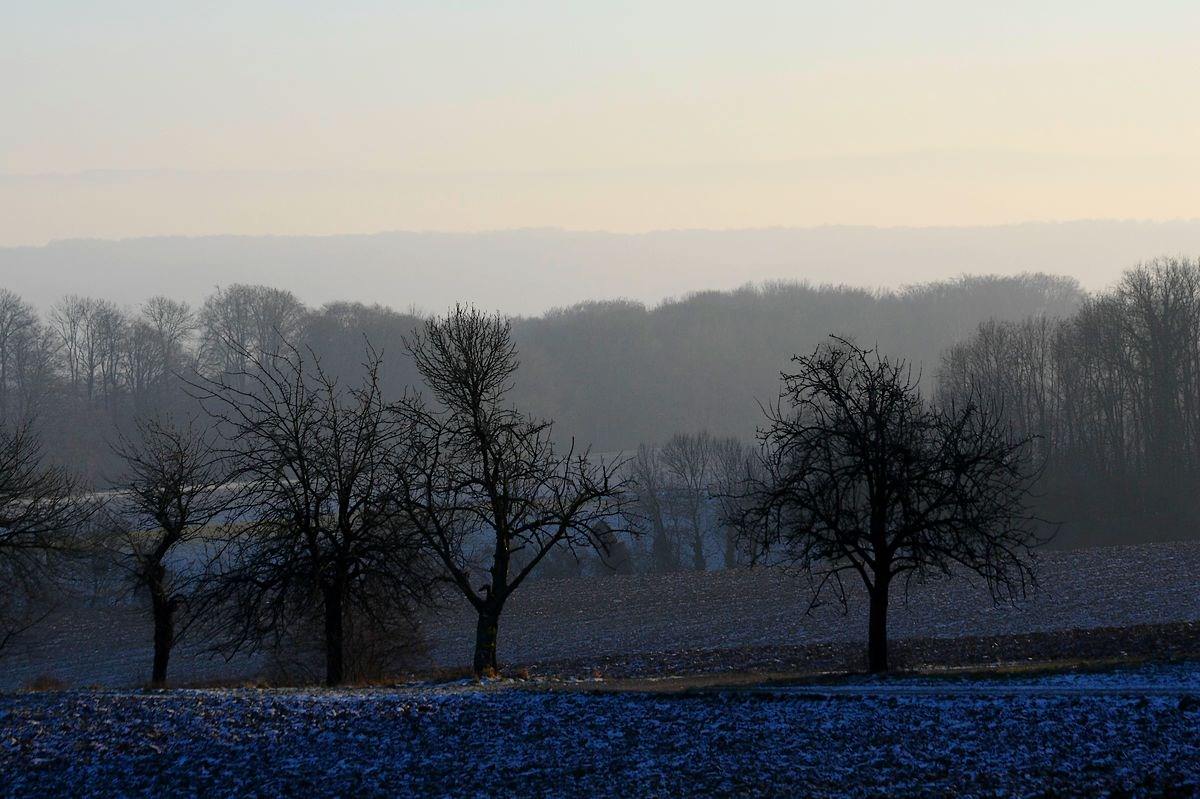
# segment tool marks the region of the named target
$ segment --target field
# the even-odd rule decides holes
[[[1099,796],[1191,796],[1200,791],[1200,669],[1179,665],[1084,675],[1007,679],[851,681],[756,691],[697,691],[675,694],[529,690],[518,683],[460,683],[381,690],[98,692],[26,694],[0,698],[0,795],[268,795],[643,796],[692,795],[793,796]]]
[[[917,586],[892,612],[894,663],[909,674],[880,680],[846,675],[862,667],[864,614],[860,601],[805,613],[809,593],[803,579],[780,569],[541,581],[524,586],[507,612],[501,638],[506,677],[480,682],[446,677],[469,656],[473,621],[466,609],[449,604],[427,618],[420,657],[384,686],[333,691],[310,688],[206,688],[142,691],[150,645],[139,606],[75,597],[9,657],[1,679],[10,691],[41,676],[77,690],[0,693],[0,795],[292,795],[619,796],[720,795],[763,796],[1193,796],[1200,788],[1200,544],[1164,544],[1046,554],[1040,566],[1040,588],[1018,603],[996,605],[982,587],[957,580]],[[264,664],[253,656],[227,663],[185,646],[174,664],[175,684],[259,682]]]
[[[640,676],[719,671],[787,671],[810,667],[838,670],[859,668],[867,614],[860,598],[854,596],[846,616],[838,606],[825,606],[806,616],[809,593],[805,579],[778,569],[536,581],[521,587],[506,611],[500,631],[501,663],[546,674]],[[898,595],[890,619],[897,665],[916,667],[930,661],[961,665],[972,662],[1070,656],[1073,650],[1096,646],[1090,656],[1154,655],[1157,648],[1172,647],[1170,654],[1200,654],[1193,623],[1200,622],[1200,592],[1195,589],[1200,569],[1200,543],[1179,543],[1045,553],[1039,567],[1039,586],[1023,602],[995,605],[984,588],[958,579],[912,587],[907,603]],[[12,690],[43,676],[71,686],[133,687],[146,683],[150,659],[150,628],[143,608],[133,599],[82,598],[69,603],[5,656],[0,674],[0,690]],[[423,625],[426,649],[410,666],[418,671],[461,667],[469,663],[474,625],[469,608],[451,602]],[[227,662],[184,644],[171,664],[175,684],[248,681],[262,677],[263,663],[250,656]]]

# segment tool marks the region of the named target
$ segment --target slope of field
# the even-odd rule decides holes
[[[747,570],[546,581],[524,587],[514,595],[500,626],[500,659],[510,663],[527,663],[639,653],[857,641],[865,641],[867,616],[865,597],[857,591],[850,597],[846,612],[834,601],[807,613],[811,587],[806,577],[780,569]],[[907,598],[902,589],[895,595],[889,621],[892,639],[1006,635],[1105,627],[1165,624],[1200,620],[1200,542],[1046,552],[1039,561],[1038,584],[1022,602],[997,604],[978,580],[943,580],[910,587]],[[429,628],[433,662],[446,665],[469,663],[474,625],[469,607],[440,616]]]
[[[513,597],[500,626],[500,658],[507,667],[558,661],[592,661],[679,652],[697,653],[761,647],[856,643],[865,640],[866,612],[862,596],[851,595],[847,614],[835,603],[806,614],[810,596],[807,579],[783,570],[767,569],[535,581],[523,586]],[[1045,553],[1038,568],[1039,584],[1022,602],[995,604],[984,587],[961,579],[911,586],[906,603],[903,591],[896,596],[890,622],[893,641],[1019,635],[1200,621],[1200,543],[1179,543]],[[100,602],[75,604],[51,617],[4,657],[0,690],[16,688],[44,674],[76,687],[97,684],[113,687],[136,685],[147,680],[150,660],[150,624],[141,607]],[[431,616],[423,627],[428,649],[421,665],[450,668],[469,664],[475,623],[469,607],[452,597],[447,607]],[[171,663],[175,683],[253,678],[263,666],[252,656],[225,663],[184,644]],[[655,668],[672,669],[669,658]]]
[[[0,697],[0,795],[592,796],[1160,796],[1191,796],[1200,790],[1200,764],[1194,745],[1200,733],[1200,704],[1194,665],[1063,680],[1054,677],[1024,683],[1024,694],[990,681],[955,681],[953,690],[906,695],[900,680],[887,692],[863,690],[838,696],[762,696],[722,692],[676,697],[639,693],[609,694],[533,691],[494,685],[451,685],[368,691],[203,691],[30,694]]]

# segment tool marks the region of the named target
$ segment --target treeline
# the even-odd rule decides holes
[[[1200,261],[1164,257],[1129,270],[1113,288],[1086,299],[1074,314],[1061,318],[1041,314],[1017,321],[991,320],[945,354],[939,378],[940,390],[946,398],[980,393],[997,401],[1018,431],[1036,436],[1045,463],[1038,509],[1046,519],[1063,522],[1059,545],[1112,543],[1195,537],[1200,514]]]
[[[589,303],[513,321],[513,335],[521,353],[522,380],[513,398],[534,414],[558,420],[557,435],[591,443],[599,451],[635,450],[641,443],[662,444],[671,431],[711,430],[714,436],[750,440],[760,420],[757,401],[774,396],[780,365],[795,352],[812,348],[830,332],[852,332],[863,341],[885,343],[889,351],[926,367],[924,386],[932,387],[933,367],[945,349],[985,320],[1068,315],[1084,298],[1075,281],[1041,274],[1012,278],[975,277],[881,293],[848,288],[782,284],[700,294],[652,307],[621,301]],[[67,296],[44,313],[0,288],[0,416],[11,421],[34,413],[49,457],[66,464],[99,487],[108,484],[119,469],[109,446],[115,434],[132,431],[134,419],[152,412],[186,410],[191,403],[176,377],[180,374],[211,374],[242,365],[238,351],[271,351],[280,337],[312,351],[335,373],[355,374],[361,362],[364,337],[380,352],[386,368],[381,378],[383,395],[394,399],[421,380],[404,352],[403,338],[423,321],[425,315],[345,302],[310,309],[287,290],[236,284],[211,294],[198,308],[161,296],[130,310],[96,298]]]
[[[843,571],[857,572],[871,596],[868,668],[886,672],[889,587],[893,580],[948,576],[954,566],[973,571],[999,592],[1018,596],[1030,582],[1032,549],[1041,543],[1025,512],[1033,472],[1027,437],[1016,436],[992,403],[971,401],[941,408],[926,400],[909,365],[837,337],[791,362],[757,450],[707,433],[675,436],[660,449],[641,447],[632,463],[596,455],[583,446],[556,443],[552,422],[524,412],[510,400],[520,362],[509,320],[458,305],[444,316],[427,319],[402,342],[422,388],[389,401],[382,390],[382,357],[369,340],[363,341],[358,376],[347,380],[276,327],[247,330],[256,347],[246,348],[226,327],[218,348],[199,351],[208,368],[174,376],[199,412],[185,419],[161,413],[139,416],[135,433],[110,446],[122,468],[113,491],[95,494],[46,461],[30,427],[0,425],[0,647],[46,616],[46,599],[81,561],[96,564],[96,597],[113,596],[119,587],[103,570],[114,567],[148,604],[154,647],[151,682],[165,684],[172,650],[188,632],[219,652],[278,650],[282,642],[307,640],[324,658],[324,681],[333,686],[365,674],[354,664],[373,639],[402,644],[428,607],[456,593],[477,613],[472,669],[478,677],[497,672],[501,619],[511,596],[546,563],[593,552],[613,573],[629,567],[628,541],[649,535],[654,570],[708,567],[704,541],[712,529],[726,531],[725,567],[760,558],[793,561],[814,576],[814,603],[830,583],[844,600]],[[94,390],[86,373],[73,387]]]

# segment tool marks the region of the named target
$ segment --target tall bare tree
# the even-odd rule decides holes
[[[748,508],[760,545],[814,573],[814,604],[827,589],[845,604],[844,574],[858,575],[869,597],[868,664],[871,672],[887,671],[887,612],[894,583],[952,574],[957,567],[984,579],[997,597],[1023,593],[1033,578],[1031,555],[1040,540],[1033,530],[1026,500],[1034,474],[1028,438],[1014,437],[1002,416],[975,402],[936,408],[923,401],[909,366],[837,338],[808,355],[793,358],[794,370],[783,374],[780,401],[768,410],[767,427],[760,433],[766,477],[754,490],[756,501]]]
[[[346,678],[346,624],[350,613],[383,619],[384,614],[404,613],[427,597],[431,578],[416,532],[397,511],[394,453],[403,432],[397,416],[389,411],[379,388],[380,356],[369,348],[361,383],[345,387],[323,370],[319,361],[284,340],[277,352],[245,352],[235,341],[226,344],[245,368],[194,381],[191,388],[218,423],[246,495],[247,515],[223,560],[215,586],[231,600],[226,618],[232,623],[228,644],[232,649],[258,646],[266,637],[285,633],[291,626],[303,622],[313,607],[321,609],[326,683],[335,686]]]
[[[519,363],[508,320],[460,305],[443,317],[429,320],[408,342],[409,350],[436,406],[419,396],[408,396],[397,411],[406,431],[399,468],[399,504],[408,521],[443,564],[452,581],[478,614],[473,667],[476,675],[496,670],[499,622],[506,602],[543,560],[558,547],[585,547],[603,550],[612,530],[600,522],[613,523],[625,504],[624,487],[613,466],[574,450],[558,451],[552,439],[550,422],[531,419],[505,402]]]
[[[205,539],[218,539],[235,510],[239,493],[230,483],[229,466],[206,429],[193,420],[185,423],[154,417],[138,420],[134,438],[123,438],[113,446],[124,465],[124,473],[116,483],[118,492],[110,503],[108,516],[121,539],[119,556],[137,590],[147,593],[152,610],[154,650],[151,681],[157,685],[165,684],[171,652],[196,616],[190,615],[179,624],[179,613],[194,599],[210,551]]]

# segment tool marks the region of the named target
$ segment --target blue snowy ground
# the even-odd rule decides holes
[[[653,796],[698,795],[796,796],[1056,796],[1060,795],[1189,796],[1200,794],[1200,665],[1145,668],[1101,675],[1001,680],[840,682],[837,693],[756,695],[736,692],[676,696],[533,690],[503,684],[480,687],[466,684],[370,691],[268,691],[74,692],[0,696],[0,795],[256,795]]]

